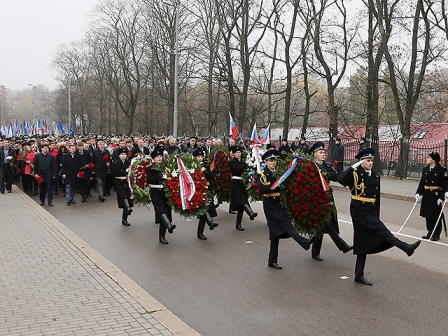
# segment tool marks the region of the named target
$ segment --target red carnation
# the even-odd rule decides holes
[[[83,179],[81,178],[83,178],[85,173],[81,171],[79,172],[78,173],[79,178]]]
[[[128,157],[132,157],[133,155],[131,151],[128,151],[127,155]]]
[[[105,154],[103,158],[103,160],[108,161],[110,158],[110,154]]]

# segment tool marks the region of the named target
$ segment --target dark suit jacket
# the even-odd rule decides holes
[[[134,156],[139,153],[142,153],[146,155],[149,155],[150,153],[148,148],[144,146],[143,148],[143,152],[138,146],[135,146],[133,149],[133,156]]]
[[[74,155],[72,159],[72,154],[68,153],[63,155],[61,162],[61,175],[66,175],[65,180],[65,184],[75,185],[76,184],[77,176],[78,173],[80,168],[80,159],[79,155],[75,154]]]
[[[11,147],[9,147],[8,150],[8,154],[6,156],[11,156],[13,157],[13,161],[15,164],[16,157],[17,155],[15,150]],[[4,163],[5,155],[4,157],[4,147],[0,147],[0,167],[2,167]]]
[[[94,165],[95,178],[107,178],[108,168],[106,164],[107,162],[111,163],[111,159],[109,151],[106,148],[102,151],[98,149],[92,153],[92,162]]]
[[[88,164],[92,162],[90,152],[88,151],[83,150],[82,155],[78,150],[78,154],[80,159],[80,168],[84,167]],[[83,180],[87,180],[91,178],[92,174],[92,172],[89,168],[85,168],[81,170],[79,170],[84,172]]]
[[[39,153],[35,155],[34,166],[34,170],[37,174],[41,175],[45,182],[47,182],[51,180],[55,177],[56,173],[56,161],[53,156],[49,153],[45,155],[43,153]]]

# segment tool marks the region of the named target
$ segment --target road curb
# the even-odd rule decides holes
[[[15,188],[13,192],[15,192],[52,226],[64,236],[89,259],[99,268],[113,280],[125,291],[143,307],[159,321],[163,324],[176,335],[195,336],[201,335],[176,316],[117,267],[86,242],[69,229],[19,188]]]

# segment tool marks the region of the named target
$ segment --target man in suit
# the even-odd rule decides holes
[[[76,184],[79,170],[80,170],[80,160],[79,155],[75,154],[76,146],[72,144],[73,145],[69,145],[69,153],[64,155],[63,154],[61,168],[62,177],[65,181],[66,189],[66,201],[68,206],[76,203],[74,199],[75,192],[76,188]]]
[[[210,153],[213,148],[213,140],[211,138],[207,138],[205,142],[205,146],[204,144],[203,149],[204,150],[206,155],[205,158],[206,158],[209,153],[210,155]]]
[[[105,201],[104,193],[105,183],[107,177],[110,164],[110,153],[105,149],[105,145],[104,141],[98,141],[97,145],[98,147],[92,154],[92,162],[94,165],[93,172],[96,182],[97,189],[100,201],[103,202]]]
[[[371,147],[358,153],[355,158],[360,160],[344,171],[338,178],[338,182],[342,185],[349,188],[351,195],[350,214],[351,214],[354,231],[354,253],[357,257],[355,268],[355,277],[354,281],[361,284],[370,286],[373,284],[364,277],[364,271],[367,254],[373,254],[382,252],[395,246],[405,252],[410,257],[421,243],[421,239],[411,245],[396,238],[379,218],[380,210],[380,175],[373,168],[374,151]]]
[[[45,204],[45,196],[47,192],[48,198],[48,205],[53,207],[52,200],[52,183],[56,176],[56,161],[53,156],[49,152],[49,147],[47,143],[43,143],[41,149],[41,153],[36,154],[34,162],[34,172],[39,175],[43,178],[43,182],[40,183],[39,186],[40,206]]]
[[[138,138],[136,142],[136,146],[134,146],[133,153],[134,158],[136,155],[140,153],[145,155],[149,155],[149,149],[145,146],[144,145],[144,141],[142,138]]]
[[[8,193],[12,193],[12,185],[14,177],[13,170],[13,165],[15,161],[17,155],[14,149],[10,145],[9,141],[6,138],[3,142],[3,146],[0,150],[0,163],[1,167],[0,168],[2,172],[0,179],[0,192],[3,193],[5,192],[5,186]]]
[[[90,192],[89,184],[92,179],[91,169],[86,166],[91,163],[91,156],[88,150],[83,149],[85,144],[82,142],[77,142],[77,153],[79,157],[80,161],[79,166],[80,164],[80,172],[84,172],[79,177],[77,181],[78,185],[79,192],[82,198],[80,203],[84,203],[87,199],[87,197]]]
[[[439,163],[441,158],[438,152],[431,152],[427,159],[427,166],[424,167],[419,185],[415,196],[418,201],[423,195],[420,211],[420,215],[426,219],[426,224],[427,234],[421,237],[427,239],[431,238],[432,241],[438,241],[440,238],[442,217],[437,224],[436,222],[442,209],[441,205],[448,194],[446,191],[447,185],[447,169]]]

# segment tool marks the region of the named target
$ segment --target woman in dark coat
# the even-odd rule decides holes
[[[117,198],[118,208],[123,209],[122,214],[122,225],[126,226],[130,226],[130,224],[127,220],[128,216],[132,213],[132,209],[133,203],[130,197],[130,192],[127,181],[127,173],[131,162],[128,158],[126,149],[119,149],[120,151],[118,160],[113,162],[111,168],[111,173],[114,180],[114,188],[117,194]]]
[[[204,235],[205,223],[209,224],[209,229],[212,230],[220,224],[214,222],[212,218],[217,216],[216,206],[214,203],[212,198],[211,204],[204,215],[198,217],[199,221],[197,231],[197,238],[203,240],[207,240],[207,237]],[[209,165],[203,162],[204,157],[207,155],[202,148],[198,148],[193,152],[193,156],[199,161],[202,162],[203,168],[203,173],[207,180],[208,181],[214,180],[214,173],[210,169]]]
[[[172,224],[172,210],[168,203],[168,202],[162,182],[162,173],[159,169],[162,164],[164,148],[157,146],[151,154],[151,156],[155,162],[146,168],[146,174],[147,182],[150,187],[150,196],[156,215],[156,223],[159,223],[159,242],[163,244],[169,244],[165,237],[167,228],[169,233],[172,233],[176,226]]]
[[[413,254],[415,249],[420,245],[421,239],[413,244],[409,244],[400,240],[394,236],[379,218],[380,208],[380,177],[378,173],[372,169],[373,165],[374,151],[371,147],[358,153],[356,157],[359,161],[350,167],[338,176],[338,182],[344,186],[348,186],[351,193],[351,197],[350,212],[352,219],[354,231],[354,252],[357,256],[355,271],[355,281],[364,285],[373,285],[364,276],[364,271],[367,254],[372,254],[381,252],[395,246],[404,251],[409,257]]]
[[[245,187],[242,180],[242,175],[247,165],[245,162],[241,162],[242,148],[238,146],[234,146],[231,150],[233,155],[233,159],[229,161],[229,165],[230,171],[232,175],[231,188],[231,192],[230,209],[237,212],[236,225],[236,230],[245,231],[241,224],[244,210],[252,221],[258,214],[253,212],[249,204],[248,198]]]

